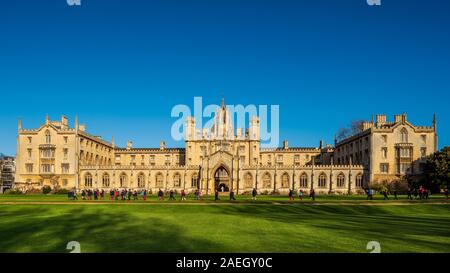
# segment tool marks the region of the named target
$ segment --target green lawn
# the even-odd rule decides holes
[[[151,197],[152,201],[145,203],[129,202],[137,205],[129,205],[125,202],[113,202],[107,201],[103,204],[91,205],[86,201],[68,202],[65,196],[36,196],[0,196],[0,252],[68,252],[65,245],[70,241],[80,241],[82,252],[368,252],[365,245],[370,241],[380,241],[382,252],[450,252],[450,204],[441,198],[435,197],[425,203],[418,201],[408,202],[404,199],[397,202],[374,201],[365,203],[364,197],[318,197],[318,202],[290,203],[285,202],[286,197],[259,196],[257,204],[248,201],[249,197],[242,197],[233,205],[224,204],[212,205],[208,201],[196,202],[190,200],[186,206],[177,201],[171,204],[167,201],[159,203]],[[24,204],[23,201],[42,202],[34,204]],[[4,202],[18,202],[12,205]]]

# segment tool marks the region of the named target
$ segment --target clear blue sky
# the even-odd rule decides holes
[[[129,137],[137,147],[157,147],[162,138],[171,146],[183,146],[170,139],[170,128],[175,119],[170,117],[171,106],[179,103],[193,105],[193,96],[203,96],[204,104],[219,103],[223,93],[228,104],[280,104],[280,139],[289,139],[290,146],[317,146],[320,139],[332,144],[335,132],[355,119],[370,119],[372,114],[385,113],[391,118],[393,114],[407,112],[409,120],[415,124],[431,125],[433,112],[437,113],[441,147],[450,144],[450,106],[450,0],[382,0],[382,7],[368,6],[365,0],[326,1],[276,0],[182,0],[178,1],[164,0],[82,0],[81,7],[69,7],[64,0],[42,0],[36,1],[16,0],[1,2],[0,10],[0,153],[15,154],[18,116],[23,119],[23,126],[27,128],[38,127],[44,120],[47,112],[53,120],[65,113],[72,121],[76,113],[91,133],[110,139],[113,134],[119,145],[124,145]]]

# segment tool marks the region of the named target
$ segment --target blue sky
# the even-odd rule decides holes
[[[130,138],[136,147],[157,147],[163,138],[169,146],[183,146],[170,139],[170,127],[175,120],[169,114],[175,104],[193,105],[194,96],[202,96],[204,104],[219,103],[223,93],[227,104],[280,104],[280,140],[289,139],[290,146],[317,146],[320,139],[332,144],[335,132],[355,119],[370,119],[372,114],[385,113],[392,119],[393,114],[407,112],[409,121],[415,124],[431,125],[433,113],[437,112],[440,147],[450,144],[450,109],[448,105],[450,94],[450,2],[445,0],[383,0],[380,7],[368,6],[365,0],[326,1],[276,0],[179,0],[107,0],[83,0],[80,7],[69,7],[64,0],[44,0],[34,1],[16,0],[1,3],[0,13],[0,153],[15,154],[18,116],[26,128],[38,127],[49,113],[51,119],[59,119],[61,114],[66,114],[72,122],[76,114],[91,133],[109,139],[114,135],[118,144],[123,146]]]

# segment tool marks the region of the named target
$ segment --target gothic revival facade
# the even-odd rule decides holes
[[[198,188],[204,193],[212,194],[214,190],[227,191],[233,189],[237,194],[248,193],[255,187],[260,193],[285,192],[301,189],[307,193],[312,189],[319,193],[363,193],[363,189],[376,179],[398,179],[403,173],[396,173],[394,169],[405,170],[405,156],[396,148],[410,147],[408,162],[412,164],[415,160],[436,150],[436,126],[434,121],[433,127],[415,127],[406,121],[406,117],[391,123],[383,122],[383,116],[377,119],[377,123],[365,123],[363,130],[360,134],[335,143],[335,149],[329,145],[324,146],[321,141],[319,147],[289,147],[286,140],[281,148],[265,149],[260,148],[260,122],[258,117],[250,118],[249,126],[245,133],[240,129],[233,128],[232,117],[222,100],[222,104],[217,110],[214,124],[210,131],[196,129],[196,120],[190,116],[186,121],[185,148],[167,148],[163,141],[158,148],[133,148],[130,141],[125,148],[116,147],[114,140],[107,141],[86,132],[86,127],[75,120],[74,128],[69,127],[67,118],[63,116],[60,121],[50,121],[48,116],[44,125],[36,129],[23,129],[20,120],[18,128],[16,175],[15,187],[23,190],[45,186],[82,189],[87,188],[102,188],[106,190],[111,188],[146,189],[154,192],[160,189],[192,192]],[[398,142],[397,137],[407,130],[408,140]],[[380,159],[378,154],[384,152],[385,146],[388,150],[385,158]],[[390,164],[386,174],[384,168],[381,164]]]

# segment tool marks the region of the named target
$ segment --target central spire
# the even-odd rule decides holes
[[[222,97],[221,104],[221,108],[224,109],[225,109],[224,97]]]

